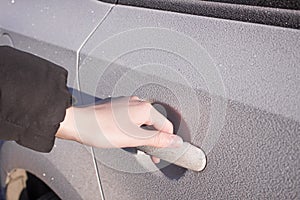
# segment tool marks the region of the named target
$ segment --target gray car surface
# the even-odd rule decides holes
[[[192,0],[193,6],[204,6],[235,11],[239,17],[233,18],[228,13],[211,16],[200,11],[191,13],[179,8],[181,1],[156,1],[162,5],[154,6],[148,1],[141,5],[135,1],[50,1],[15,1],[0,1],[0,31],[2,44],[9,43],[16,48],[38,55],[66,68],[69,73],[68,86],[84,93],[101,98],[118,96],[137,95],[146,99],[153,99],[155,107],[173,122],[177,134],[181,135],[183,139],[203,149],[207,157],[207,165],[203,172],[195,172],[162,162],[157,165],[153,164],[147,155],[133,149],[97,149],[70,142],[57,139],[53,150],[48,154],[37,153],[19,146],[13,142],[3,142],[0,152],[1,174],[1,186],[5,188],[5,180],[9,172],[15,168],[25,169],[35,175],[44,182],[62,199],[258,199],[300,199],[300,185],[300,54],[299,9],[260,7],[201,1],[201,5]],[[266,19],[256,19],[251,15],[252,11],[259,13],[272,13],[265,15]],[[287,23],[277,22],[283,19],[288,20],[287,15],[292,17]],[[241,12],[250,14],[241,18]],[[268,16],[280,18],[269,20]],[[189,6],[189,2],[183,1],[185,6]],[[173,6],[168,9],[168,3]]]

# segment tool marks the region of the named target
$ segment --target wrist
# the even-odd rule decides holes
[[[69,107],[66,111],[65,117],[63,122],[60,123],[60,126],[56,134],[56,137],[63,139],[76,141],[79,142],[80,142],[79,135],[76,127],[74,115],[75,109],[74,107]]]

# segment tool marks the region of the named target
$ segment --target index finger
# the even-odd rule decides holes
[[[149,118],[147,122],[144,123],[147,125],[152,125],[156,130],[168,133],[173,134],[174,129],[173,128],[173,124],[164,116],[159,112],[151,105],[150,111],[149,114]]]

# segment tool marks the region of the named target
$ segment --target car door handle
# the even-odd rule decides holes
[[[194,171],[201,171],[205,168],[206,164],[206,157],[204,152],[199,148],[187,142],[183,142],[182,146],[177,148],[159,148],[147,146],[141,146],[136,148],[146,153],[147,154],[157,157],[168,162]]]

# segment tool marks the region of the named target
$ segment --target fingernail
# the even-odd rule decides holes
[[[171,139],[170,139],[168,147],[174,148],[176,147],[180,147],[183,143],[183,141],[181,137],[175,135],[171,136]]]

